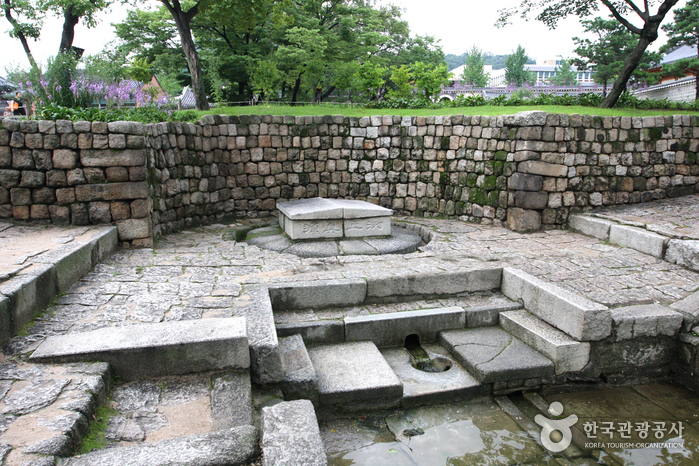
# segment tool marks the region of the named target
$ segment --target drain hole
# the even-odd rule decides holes
[[[405,339],[405,347],[411,356],[411,365],[417,369],[425,372],[434,373],[444,372],[448,370],[452,367],[452,361],[443,357],[430,358],[430,356],[420,344],[420,337],[416,334],[410,334]]]

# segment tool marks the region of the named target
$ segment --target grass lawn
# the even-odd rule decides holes
[[[602,109],[604,108],[576,106],[488,106],[451,108],[425,109],[369,109],[345,106],[317,105],[298,106],[266,105],[265,104],[254,106],[221,107],[206,111],[197,111],[198,117],[208,114],[235,115],[243,115],[258,114],[303,116],[310,115],[334,115],[338,114],[357,117],[379,115],[423,116],[442,115],[501,115],[514,114],[522,111],[539,110],[551,113],[599,115],[602,116],[650,116],[683,114],[699,116],[699,111],[673,110],[645,110],[626,108]]]

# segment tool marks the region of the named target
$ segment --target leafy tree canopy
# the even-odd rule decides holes
[[[517,86],[521,86],[527,84],[532,84],[536,81],[533,73],[525,69],[525,64],[528,64],[529,59],[524,48],[519,44],[517,50],[512,53],[505,61],[506,69],[505,79],[508,84],[513,84]]]

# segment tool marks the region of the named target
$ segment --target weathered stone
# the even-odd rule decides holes
[[[20,187],[24,187],[33,188],[41,187],[45,185],[46,177],[45,172],[29,171],[24,170],[22,173],[20,183]]]
[[[519,232],[527,232],[538,231],[541,227],[541,213],[535,210],[529,210],[516,207],[511,207],[507,209],[507,224],[509,229]]]
[[[695,240],[688,240],[670,239],[667,244],[667,249],[665,253],[665,260],[672,263],[685,267],[695,271],[699,271],[699,241]]]
[[[613,224],[610,228],[609,239],[610,243],[616,244],[621,246],[630,248],[659,258],[663,258],[664,250],[668,238],[643,229],[622,225]]]
[[[370,278],[367,282],[367,298],[382,298],[390,296],[435,295],[444,295],[468,292],[492,290],[500,287],[502,274],[502,268],[490,268],[438,274],[428,274],[400,276],[400,275],[383,278]]]
[[[118,221],[116,223],[119,239],[123,241],[132,240],[142,238],[149,238],[152,234],[150,218],[145,218],[143,219],[129,219]]]
[[[3,414],[21,415],[33,412],[52,404],[60,395],[64,388],[70,383],[70,379],[59,379],[55,380],[39,380],[31,382],[26,388],[9,393],[4,399],[5,408]]]
[[[105,182],[106,180],[105,172],[101,168],[87,167],[82,170],[83,171],[85,178],[88,184],[100,184]]]
[[[279,311],[297,309],[314,309],[338,306],[349,306],[363,303],[367,292],[367,284],[365,280],[357,279],[342,279],[338,280],[305,282],[296,282],[288,284],[273,285],[269,287],[269,295],[274,309]]]
[[[0,186],[1,186],[7,189],[13,188],[19,186],[21,172],[17,170],[10,170],[0,169]]]
[[[242,425],[253,425],[252,400],[250,374],[246,371],[242,372],[229,372],[221,374],[216,374],[213,378],[213,387],[211,395],[212,413],[215,429],[219,430]]]
[[[76,186],[76,199],[81,202],[96,201],[105,201],[135,199],[145,199],[148,195],[148,189],[145,182],[129,182],[125,183],[111,183],[99,185],[80,185]]]
[[[81,162],[84,166],[99,167],[124,166],[137,166],[145,164],[145,151],[141,149],[104,150],[103,150],[94,149],[96,150],[81,150],[80,157]]]
[[[70,170],[76,168],[78,160],[78,156],[77,152],[69,149],[57,149],[53,151],[53,164],[54,168],[61,169],[66,169]]]
[[[543,177],[538,175],[533,175],[522,173],[514,173],[508,180],[508,187],[513,190],[530,191],[541,191],[543,187]]]
[[[614,328],[615,341],[619,341],[644,337],[669,336],[675,336],[679,331],[683,321],[683,316],[679,313],[658,304],[652,304],[650,305],[638,305],[615,308],[611,310]]]
[[[144,131],[144,127],[142,123],[126,121],[117,121],[108,123],[108,129],[110,133],[116,133],[138,135],[142,135]]]
[[[612,222],[584,215],[571,215],[568,219],[568,227],[583,234],[597,238],[605,241],[609,239],[609,233]]]
[[[105,171],[107,179],[111,182],[122,182],[129,181],[129,175],[128,170],[124,167],[108,167]]]
[[[549,196],[547,192],[535,192],[517,191],[514,197],[516,206],[525,209],[543,209],[548,205]]]
[[[527,160],[529,161],[520,162],[517,168],[518,172],[530,174],[539,175],[550,177],[567,177],[568,167],[564,165],[550,163],[532,160]]]
[[[95,224],[106,223],[110,223],[112,220],[110,210],[110,202],[90,202],[89,207],[89,215],[90,223]]]
[[[270,407],[262,408],[262,434],[263,466],[271,466],[302,465],[315,466],[324,466],[328,464],[315,413],[312,403],[306,399],[280,403]]]

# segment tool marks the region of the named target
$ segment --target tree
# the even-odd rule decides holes
[[[468,53],[465,63],[465,69],[461,77],[461,82],[467,85],[475,87],[484,87],[488,85],[489,80],[489,76],[484,70],[484,66],[485,60],[483,52],[474,44]]]
[[[11,37],[16,38],[20,41],[33,71],[38,71],[38,66],[30,49],[28,39],[37,40],[40,34],[43,16],[41,12],[36,9],[32,3],[25,0],[4,0],[3,7],[4,13],[7,20],[11,26],[9,33]]]
[[[573,51],[581,58],[574,59],[573,63],[581,70],[592,70],[595,82],[603,85],[603,96],[607,96],[608,84],[616,79],[623,67],[625,58],[631,54],[637,43],[635,36],[624,26],[613,18],[607,19],[597,17],[593,19],[581,21],[586,32],[594,36],[593,40],[587,38],[583,39],[574,36],[573,40],[578,47]],[[636,77],[643,78],[641,69],[650,66],[652,62],[657,61],[660,56],[646,51],[634,73]]]
[[[413,64],[412,69],[417,89],[422,91],[423,96],[428,99],[431,99],[438,95],[442,86],[446,84],[451,76],[451,73],[448,72],[446,63],[434,65],[418,62]]]
[[[550,80],[553,84],[560,86],[573,86],[577,84],[577,72],[573,69],[570,61],[565,59],[561,61],[561,65],[556,67],[555,74]]]
[[[206,97],[206,90],[204,84],[203,73],[199,57],[192,35],[191,24],[192,20],[199,12],[200,4],[202,0],[197,1],[195,4],[185,11],[182,6],[179,0],[160,0],[173,17],[180,37],[181,44],[191,76],[192,89],[195,99],[195,106],[197,110],[209,110],[209,104]]]
[[[517,50],[507,57],[505,64],[506,70],[505,79],[508,84],[513,84],[517,86],[521,86],[527,84],[532,84],[535,80],[533,73],[525,70],[525,65],[529,60],[525,50],[520,44],[519,44]]]
[[[697,48],[697,56],[687,59],[680,60],[672,64],[667,71],[669,74],[678,75],[683,75],[687,73],[694,74],[696,83],[696,92],[695,99],[699,100],[699,0],[688,0],[685,7],[674,10],[674,22],[663,26],[663,30],[668,34],[668,44],[662,48],[661,51],[667,51],[676,47],[684,45]]]
[[[607,108],[613,107],[624,90],[634,71],[639,65],[648,46],[658,38],[658,32],[660,25],[666,16],[679,0],[657,0],[661,3],[654,14],[650,8],[655,2],[644,0],[643,5],[639,6],[637,0],[522,0],[520,6],[513,9],[501,10],[499,19],[497,24],[502,26],[508,23],[511,16],[518,13],[526,19],[532,12],[537,12],[536,19],[542,22],[551,28],[555,28],[560,19],[573,15],[582,18],[590,16],[602,6],[608,9],[616,20],[632,33],[638,37],[638,41],[635,47],[625,59],[612,90],[605,98],[602,103],[602,107]],[[644,25],[638,27],[632,22],[639,19]]]

